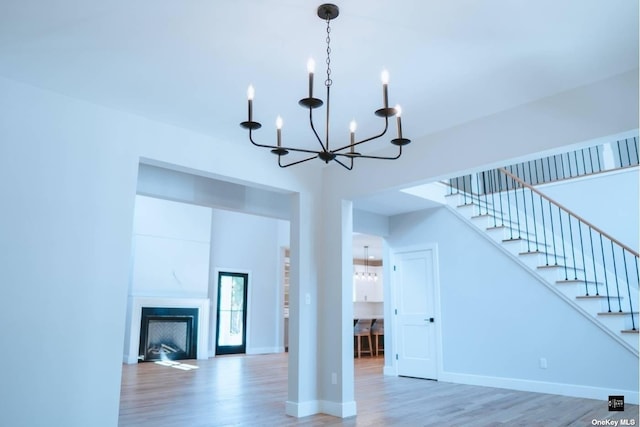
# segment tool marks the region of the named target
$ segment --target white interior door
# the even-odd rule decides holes
[[[437,349],[435,307],[435,282],[436,278],[435,269],[436,258],[434,249],[419,251],[398,253],[395,258],[394,275],[396,291],[396,299],[397,363],[397,375],[429,379],[437,379]]]

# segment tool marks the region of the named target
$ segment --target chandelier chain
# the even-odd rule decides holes
[[[331,63],[330,57],[331,49],[330,45],[331,39],[330,35],[331,31],[330,22],[330,18],[327,18],[326,23],[327,21],[327,31],[326,29],[327,35],[326,39],[327,47],[326,51],[327,53],[326,63],[327,67],[327,77],[325,81],[325,86],[329,88],[332,84],[331,74],[330,61]]]

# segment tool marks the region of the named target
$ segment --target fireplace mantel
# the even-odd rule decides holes
[[[199,311],[198,319],[197,354],[197,359],[208,359],[209,313],[209,299],[189,298],[153,297],[136,297],[132,296],[129,299],[127,318],[127,338],[125,344],[124,364],[134,364],[138,362],[140,333],[141,316],[143,307],[191,308],[197,308]]]

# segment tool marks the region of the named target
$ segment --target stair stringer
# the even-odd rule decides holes
[[[486,231],[482,230],[468,218],[467,218],[455,208],[448,204],[443,205],[457,218],[464,224],[477,233],[484,239],[500,250],[506,257],[510,259],[553,293],[585,318],[604,332],[613,340],[636,357],[640,356],[639,351],[614,332],[586,310],[538,273],[529,266],[515,254],[507,249],[501,244],[487,234]]]

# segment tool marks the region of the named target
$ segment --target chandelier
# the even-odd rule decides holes
[[[364,246],[364,257],[363,259],[364,263],[365,271],[360,273],[359,275],[357,271],[354,272],[354,278],[360,280],[373,281],[377,281],[378,279],[377,273],[373,273],[369,272],[369,246]]]
[[[402,154],[402,147],[410,143],[410,139],[402,137],[401,110],[399,106],[389,107],[388,98],[388,87],[389,75],[386,70],[382,72],[383,100],[383,106],[375,111],[375,115],[384,119],[384,126],[381,132],[373,136],[360,140],[356,140],[355,134],[357,126],[355,121],[351,121],[349,128],[350,134],[349,143],[331,149],[329,138],[330,98],[330,91],[332,83],[330,66],[331,60],[330,35],[331,31],[330,22],[340,14],[337,6],[333,4],[322,4],[317,11],[318,17],[326,21],[327,64],[325,85],[326,89],[326,98],[324,140],[319,134],[314,123],[313,110],[325,105],[323,101],[313,96],[313,84],[315,63],[311,58],[308,63],[308,96],[299,100],[299,105],[309,110],[309,124],[312,132],[320,146],[318,150],[291,147],[282,144],[282,126],[283,122],[280,116],[276,119],[276,145],[268,145],[255,142],[253,133],[262,126],[260,122],[253,120],[253,101],[255,93],[254,88],[250,85],[247,92],[248,104],[248,119],[240,123],[241,127],[249,131],[249,139],[252,144],[258,147],[270,149],[272,153],[278,156],[278,165],[283,168],[299,164],[317,158],[327,163],[334,161],[349,170],[353,169],[355,159],[360,158],[388,160],[398,159]],[[396,116],[397,137],[389,141],[399,149],[395,156],[377,156],[363,154],[355,150],[357,146],[380,138],[386,134],[389,127],[389,118]],[[287,163],[283,163],[283,157],[291,153],[298,153],[296,159]]]

